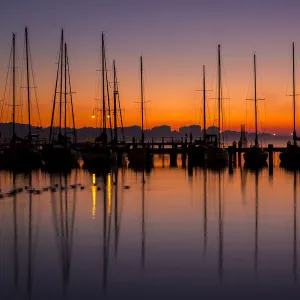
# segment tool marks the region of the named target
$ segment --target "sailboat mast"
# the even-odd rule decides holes
[[[205,141],[206,138],[206,87],[205,70],[205,65],[203,65],[203,135]]]
[[[29,63],[29,47],[28,34],[28,30],[26,26],[25,28],[25,38],[26,56],[26,63],[27,81],[27,93],[28,111],[28,136],[31,141],[31,110],[30,91],[30,82]]]
[[[114,119],[114,141],[116,144],[118,139],[117,134],[117,96],[118,92],[117,87],[117,82],[116,73],[115,60],[113,60],[113,67],[114,85],[114,113],[113,111]]]
[[[73,105],[72,90],[71,83],[70,72],[69,61],[68,57],[67,48],[66,49],[66,62],[68,73],[69,91],[70,96],[70,100],[72,116],[73,129],[74,141],[76,145],[77,143],[76,129],[75,124],[74,109]]]
[[[12,40],[13,46],[13,94],[13,105],[12,116],[13,138],[13,142],[15,142],[15,109],[16,105],[15,100],[16,95],[15,94],[16,86],[15,88],[16,82],[16,76],[15,72],[16,74],[15,69],[16,69],[15,65],[16,57],[15,40],[15,33],[13,33],[13,42]]]
[[[143,83],[143,59],[141,55],[140,60],[140,79],[141,95],[141,109],[142,125],[142,138],[141,142],[144,143],[144,100]]]
[[[101,67],[102,73],[102,123],[103,121],[102,129],[105,134],[106,134],[106,114],[105,97],[105,58],[104,54],[105,50],[104,39],[104,33],[102,33],[102,69]]]
[[[62,28],[61,36],[61,40],[60,55],[61,56],[60,63],[60,99],[59,116],[59,133],[61,134],[62,116],[62,96],[63,78],[63,55],[64,49],[63,51],[64,43],[64,33]]]
[[[65,139],[67,139],[67,62],[67,45],[65,42],[64,47],[64,62],[65,60],[64,69],[64,77],[65,75],[64,82],[64,131]]]
[[[221,55],[220,50],[221,52],[221,47],[222,46],[218,45],[218,145],[220,148],[221,144],[221,96],[222,98],[221,91]]]
[[[50,142],[51,142],[52,136],[53,126],[55,110],[56,102],[57,91],[59,75],[59,71],[61,62],[61,55],[59,55],[58,62],[56,77],[55,87],[54,94],[53,103],[52,112],[50,128],[49,141]]]
[[[294,145],[296,145],[297,136],[296,135],[296,96],[295,75],[295,52],[294,41],[293,43],[292,49],[293,59],[293,137]]]
[[[255,108],[254,106],[255,112],[255,147],[258,147],[258,133],[257,116],[257,81],[256,76],[257,78],[256,71],[256,54],[254,54],[254,102]]]

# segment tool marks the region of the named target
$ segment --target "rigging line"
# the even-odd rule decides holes
[[[107,62],[106,54],[106,50],[104,47],[104,67],[105,71],[106,89],[107,96],[108,110],[109,121],[110,129],[110,134],[111,140],[113,139],[112,122],[111,114],[110,99],[110,91],[109,84],[110,80],[108,79]]]
[[[3,98],[1,102],[2,102],[2,104],[0,116],[0,121],[3,122],[2,118],[4,105],[6,97],[7,87],[8,87],[9,79],[10,68],[12,57],[12,45],[11,48],[9,58],[9,63],[7,69],[6,79],[5,82],[5,86]]]
[[[42,126],[41,118],[40,113],[39,104],[38,106],[38,101],[37,90],[35,80],[35,72],[34,72],[32,56],[31,52],[30,45],[28,45],[29,49],[29,56],[31,71],[32,82],[33,84],[35,97],[37,109],[38,117],[39,126]]]

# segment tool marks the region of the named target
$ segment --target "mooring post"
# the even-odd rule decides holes
[[[241,167],[241,155],[242,143],[238,143],[238,150],[239,148],[238,153],[238,167]]]
[[[237,146],[236,142],[235,144],[234,142],[232,147],[233,155],[232,153],[233,157],[233,166],[236,167],[236,154],[237,150],[236,152]]]
[[[229,173],[232,173],[232,163],[233,159],[232,161],[233,155],[233,146],[229,146],[228,148],[229,162]]]
[[[269,175],[272,176],[273,174],[273,152],[274,154],[273,144],[269,144],[268,146],[269,160]]]

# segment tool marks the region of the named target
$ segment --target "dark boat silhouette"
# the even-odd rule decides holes
[[[222,46],[218,45],[218,140],[216,144],[210,146],[206,149],[205,158],[206,162],[208,166],[227,166],[228,164],[229,158],[227,150],[221,147],[221,116],[222,112],[221,107],[222,98],[221,71],[221,47]]]
[[[121,160],[119,156],[123,153],[122,149],[117,149],[118,142],[117,133],[117,102],[119,102],[120,117],[121,115],[120,103],[119,101],[118,94],[119,96],[118,89],[116,71],[115,65],[115,61],[113,62],[114,78],[114,90],[113,97],[114,103],[113,107],[114,131],[114,135],[113,137],[111,114],[109,90],[109,82],[107,72],[106,54],[105,47],[104,35],[102,32],[102,52],[101,56],[102,60],[101,70],[102,76],[101,85],[102,107],[101,109],[95,108],[94,111],[99,109],[102,113],[102,131],[100,135],[96,138],[94,143],[88,143],[85,149],[81,152],[84,163],[87,168],[93,167],[102,168],[108,168],[112,165],[118,164],[116,163]],[[108,136],[107,132],[109,129],[111,137],[111,142],[108,141]],[[107,123],[107,121],[110,124],[108,129]],[[122,127],[124,123],[121,121]],[[93,115],[94,118],[94,112]]]
[[[40,166],[42,162],[41,154],[34,141],[34,140],[38,141],[38,135],[31,132],[31,97],[30,88],[32,69],[30,73],[31,60],[31,56],[29,52],[29,47],[28,30],[25,26],[25,46],[26,68],[26,81],[28,117],[28,135],[24,138],[18,137],[15,130],[16,112],[16,108],[18,105],[16,101],[16,63],[16,36],[13,32],[11,53],[9,62],[11,73],[7,72],[7,79],[11,74],[12,78],[12,136],[8,145],[4,146],[1,150],[0,155],[0,167],[4,168],[21,169],[25,169],[36,168]]]
[[[300,166],[300,148],[296,142],[300,139],[297,137],[296,128],[296,93],[295,72],[295,47],[293,42],[292,48],[293,56],[292,60],[293,70],[293,91],[292,95],[293,99],[293,143],[289,142],[288,143],[286,148],[279,155],[281,163],[282,166],[291,169],[299,168]]]
[[[244,154],[244,159],[246,164],[249,165],[261,165],[266,164],[266,163],[268,156],[268,152],[264,151],[259,145],[258,140],[258,130],[257,109],[257,96],[256,75],[256,56],[254,53],[254,101],[255,121],[255,144],[251,147],[246,150]]]
[[[141,101],[141,131],[142,129],[141,143],[140,147],[136,145],[130,150],[128,154],[129,166],[138,168],[146,166],[146,165],[151,166],[153,165],[153,155],[150,148],[150,145],[146,144],[145,145],[144,130],[144,93],[143,72],[143,59],[141,55],[140,60],[140,79]]]
[[[217,146],[217,136],[215,135],[210,135],[206,133],[206,86],[205,71],[205,67],[203,64],[203,89],[201,90],[203,93],[203,134],[202,138],[194,140],[196,141],[188,147],[188,163],[191,165],[204,165],[205,161],[205,155],[207,152],[207,148],[210,146]]]
[[[76,145],[76,137],[75,122],[73,104],[71,83],[70,74],[69,62],[67,49],[67,45],[64,41],[64,33],[62,29],[61,35],[60,50],[55,87],[53,104],[49,139],[49,143],[43,146],[42,153],[42,157],[45,164],[50,168],[56,168],[63,169],[77,164],[80,156],[73,146]],[[67,120],[68,102],[71,107],[71,117],[73,128],[71,134],[73,137],[73,142],[68,135],[67,128]],[[56,113],[58,116],[59,122],[57,137],[54,133],[54,121]],[[56,96],[59,93],[59,102]],[[58,93],[58,81],[60,84]],[[56,112],[58,107],[58,114]],[[63,126],[63,121],[64,123],[64,129]]]

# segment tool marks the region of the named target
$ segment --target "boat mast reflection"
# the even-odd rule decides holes
[[[27,276],[27,290],[29,297],[30,298],[31,298],[32,284],[32,193],[29,193],[29,209],[28,228],[28,257]],[[30,191],[32,188],[32,175],[30,172],[29,177],[29,185]]]
[[[18,229],[17,210],[17,197],[15,192],[13,195],[13,214],[14,234],[14,283],[16,287],[18,286],[19,278],[19,264],[18,245]],[[16,190],[16,173],[14,172],[12,173],[13,179],[13,190]]]
[[[76,211],[76,189],[74,189],[73,194],[73,198],[71,201],[68,197],[68,181],[67,174],[59,174],[59,184],[57,187],[59,190],[59,203],[57,204],[56,198],[53,191],[52,194],[52,207],[53,223],[56,235],[57,244],[61,262],[62,269],[63,285],[63,292],[65,295],[70,278],[70,274],[72,253],[74,230]],[[50,180],[52,187],[53,185],[53,175],[51,175]],[[64,178],[64,186],[63,184],[62,175]]]
[[[254,263],[255,273],[257,273],[258,259],[258,229],[259,231],[258,225],[259,209],[258,184],[258,171],[256,168],[255,173],[255,244],[254,259]]]
[[[141,259],[142,267],[143,269],[145,266],[145,244],[146,240],[145,235],[145,172],[143,168],[142,175],[142,240],[141,251],[142,251],[141,255]]]
[[[219,253],[218,257],[219,265],[219,278],[220,282],[222,282],[223,276],[223,209],[222,205],[223,205],[222,201],[221,184],[221,172],[219,169],[218,176],[218,211],[219,217],[218,215],[219,223]]]
[[[108,272],[109,256],[110,234],[111,229],[112,207],[112,197],[111,190],[112,188],[111,175],[109,172],[108,174],[104,176],[103,200],[103,281],[102,283],[103,293],[105,296],[107,288]]]
[[[204,202],[203,200],[204,210],[204,223],[203,230],[204,236],[204,255],[206,255],[207,245],[207,169],[205,168],[203,168],[203,196]]]
[[[297,176],[296,171],[294,171],[293,178],[293,212],[294,210],[293,219],[293,263],[293,269],[294,283],[297,283]]]

